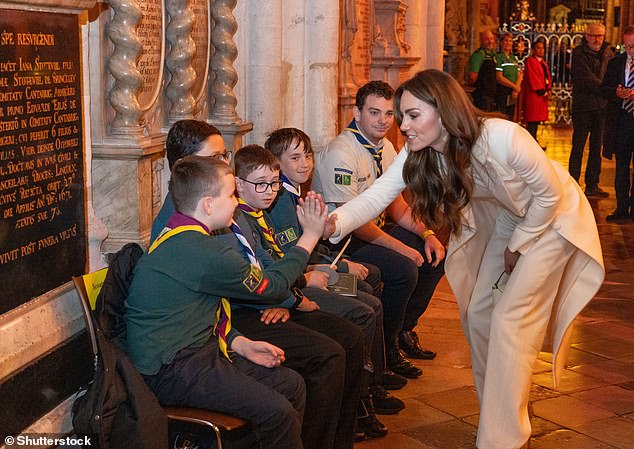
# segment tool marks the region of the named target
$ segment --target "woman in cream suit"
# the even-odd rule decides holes
[[[480,404],[480,418],[477,441],[478,449],[515,449],[526,447],[531,431],[527,410],[533,365],[546,337],[552,345],[555,386],[564,367],[572,321],[600,288],[604,275],[603,259],[596,225],[591,208],[579,187],[564,168],[549,160],[530,134],[515,123],[486,116],[472,106],[461,87],[448,74],[435,70],[425,70],[401,85],[395,94],[395,113],[408,142],[388,171],[360,196],[336,210],[337,228],[331,240],[336,241],[377,215],[406,187],[410,188],[412,216],[423,220],[431,228],[445,226],[451,233],[445,268],[447,277],[458,302],[462,326],[470,346],[475,384]],[[492,288],[504,271],[500,284],[502,292],[495,295]]]

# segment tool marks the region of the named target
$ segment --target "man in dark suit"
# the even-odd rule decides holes
[[[630,167],[634,150],[634,26],[630,25],[624,29],[623,44],[626,51],[611,60],[608,65],[602,86],[605,95],[609,100],[607,111],[603,156],[609,159],[616,155],[616,164],[615,185],[617,204],[616,210],[605,218],[609,221],[620,222],[631,221],[634,210],[631,205],[634,197],[634,187],[631,182]]]
[[[579,181],[580,177],[584,148],[589,134],[590,138],[589,151],[585,176],[585,192],[588,197],[609,197],[608,192],[603,191],[599,186],[599,180],[601,168],[601,149],[606,105],[608,101],[601,95],[600,88],[601,81],[604,76],[608,62],[614,55],[608,43],[604,42],[605,28],[603,24],[593,23],[587,26],[582,45],[575,47],[572,53],[572,64],[571,75],[573,87],[572,100],[572,118],[573,128],[572,147],[569,160],[569,172],[574,179]]]

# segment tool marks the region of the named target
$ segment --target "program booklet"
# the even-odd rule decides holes
[[[346,296],[357,297],[357,278],[354,274],[348,273],[337,273],[338,277],[337,282],[332,285],[328,287],[330,291]]]

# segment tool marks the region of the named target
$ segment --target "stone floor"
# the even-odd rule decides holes
[[[613,185],[614,161],[604,161],[600,186],[611,193],[610,198],[591,201],[597,220],[605,257],[606,277],[603,287],[577,320],[568,368],[561,386],[555,390],[551,378],[551,353],[541,353],[535,365],[531,398],[534,407],[533,432],[530,444],[531,449],[634,449],[634,224],[614,224],[606,222],[605,217],[614,210],[615,204]],[[460,326],[456,302],[447,283],[443,278],[429,309],[419,324],[418,330],[425,346],[439,352],[436,360],[415,362],[424,372],[423,376],[395,394],[406,402],[407,406],[399,415],[379,417],[391,429],[387,437],[358,443],[354,449],[473,449],[478,419],[478,402],[474,391],[468,347]],[[567,166],[571,137],[571,131],[544,127],[538,137],[550,157]]]

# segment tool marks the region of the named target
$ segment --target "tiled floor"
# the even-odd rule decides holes
[[[591,201],[599,227],[606,265],[606,280],[599,292],[577,320],[570,360],[561,387],[553,389],[550,371],[551,354],[542,352],[535,366],[531,400],[534,406],[533,433],[530,444],[531,449],[634,449],[634,224],[608,224],[604,218],[615,208],[613,183],[614,161],[604,161],[600,185],[611,194],[610,198]],[[406,402],[407,406],[399,415],[379,417],[391,429],[386,437],[358,443],[354,449],[473,449],[478,418],[478,405],[473,386],[469,351],[460,326],[456,303],[444,278],[418,329],[425,346],[438,351],[437,360],[416,362],[424,371],[423,377],[410,383],[402,390],[394,393]],[[571,137],[570,130],[544,127],[537,136],[550,157],[567,166]]]

